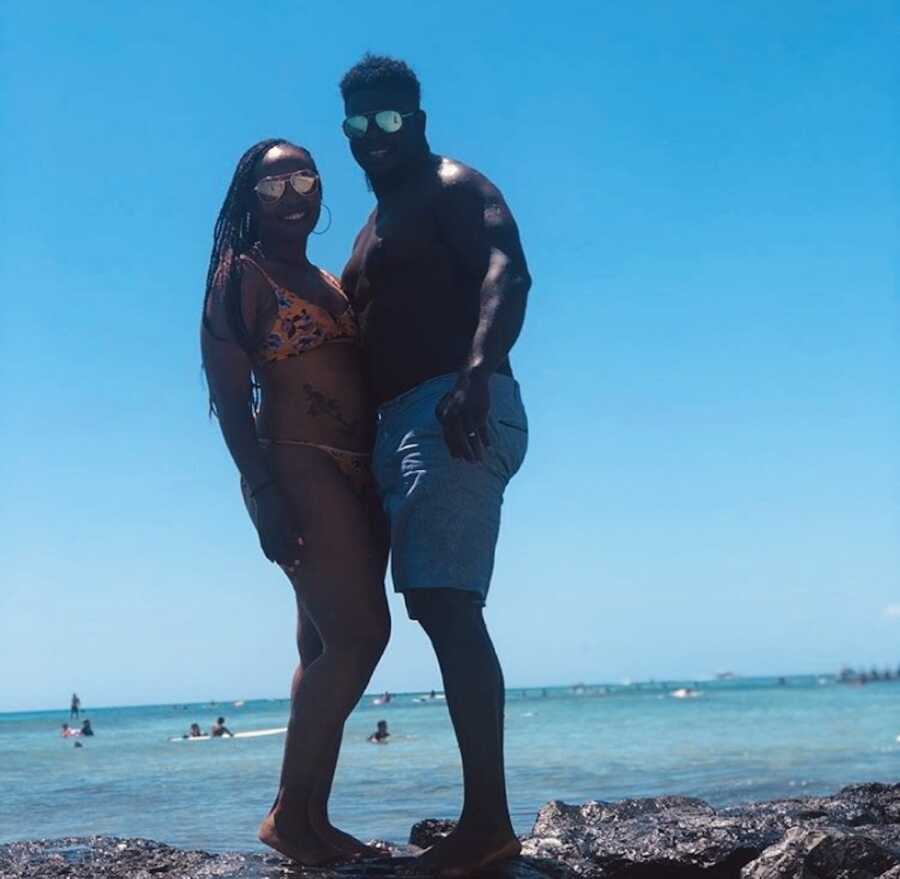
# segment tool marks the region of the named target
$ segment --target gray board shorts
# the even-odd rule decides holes
[[[372,459],[373,472],[381,502],[390,524],[392,578],[396,592],[442,588],[467,590],[478,605],[484,606],[493,569],[504,489],[524,461],[528,440],[528,424],[517,381],[508,376],[496,374],[489,379],[490,403],[488,426],[490,445],[485,448],[483,462],[475,463],[451,457],[435,410],[439,402],[455,385],[457,375],[451,374],[432,378],[382,405],[378,410],[376,439]]]

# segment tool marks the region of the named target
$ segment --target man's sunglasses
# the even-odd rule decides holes
[[[306,196],[313,192],[318,184],[319,178],[314,172],[306,170],[300,170],[290,174],[265,177],[257,182],[254,189],[259,199],[264,202],[277,202],[283,196],[288,182],[298,195]]]
[[[400,130],[403,126],[403,120],[415,114],[416,110],[405,114],[395,110],[383,110],[372,113],[352,115],[345,119],[342,126],[344,133],[350,139],[362,138],[367,133],[371,118],[376,124],[384,133],[393,134]]]

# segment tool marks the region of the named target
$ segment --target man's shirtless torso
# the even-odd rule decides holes
[[[494,200],[499,213],[507,209],[498,191],[481,174],[456,161],[431,155],[397,188],[384,195],[357,237],[341,283],[360,314],[375,394],[378,404],[387,401],[433,377],[458,371],[465,363],[479,319],[481,286],[490,257],[483,238],[466,232],[473,213],[478,219]],[[508,359],[496,371],[511,376]]]

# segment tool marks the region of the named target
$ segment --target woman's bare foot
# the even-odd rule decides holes
[[[371,858],[384,857],[385,853],[379,849],[369,846],[350,834],[335,827],[329,821],[321,822],[312,821],[312,827],[316,835],[326,844],[342,852],[347,858]]]
[[[458,828],[453,832],[439,841],[424,853],[404,872],[408,875],[432,874],[447,879],[457,879],[478,874],[482,870],[519,855],[521,851],[521,844],[511,830],[489,834],[473,832]]]
[[[276,825],[274,812],[270,812],[260,825],[257,836],[260,841],[288,859],[305,866],[320,866],[346,860],[348,856],[343,851],[325,842],[314,832],[294,834],[290,836],[280,831]]]

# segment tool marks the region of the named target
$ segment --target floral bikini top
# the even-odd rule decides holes
[[[349,300],[334,277],[319,269],[320,276],[347,301],[347,308],[336,317],[327,309],[306,300],[289,290],[276,284],[260,265],[250,256],[243,254],[240,259],[253,265],[271,286],[276,297],[278,312],[273,325],[261,342],[255,354],[260,362],[268,363],[297,356],[329,342],[359,342],[360,334],[358,321]]]

